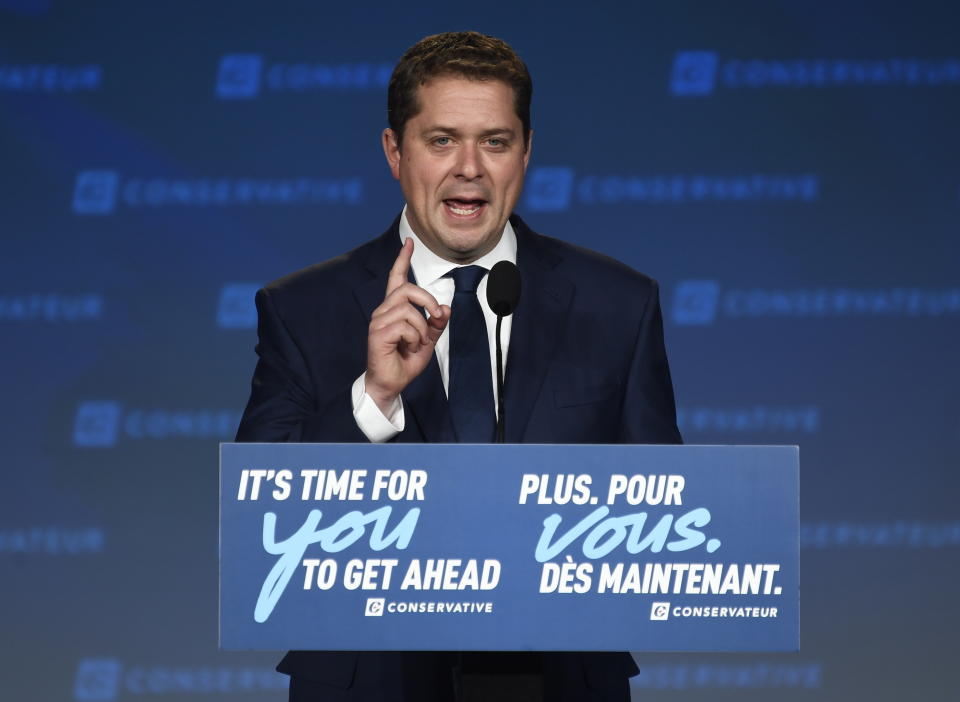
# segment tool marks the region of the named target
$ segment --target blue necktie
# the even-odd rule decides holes
[[[455,282],[455,292],[451,307],[448,400],[453,422],[459,441],[465,443],[488,443],[494,440],[496,426],[493,399],[492,376],[487,331],[482,309],[476,293],[479,283],[488,270],[474,265],[454,269],[447,274]]]

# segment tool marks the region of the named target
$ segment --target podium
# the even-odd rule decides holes
[[[220,647],[229,650],[682,651],[795,651],[799,649],[798,448],[791,446],[702,446],[427,444],[224,444],[220,448]]]

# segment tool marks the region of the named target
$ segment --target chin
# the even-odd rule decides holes
[[[483,247],[483,241],[473,241],[469,242],[461,240],[452,241],[447,240],[444,245],[449,254],[450,259],[459,263],[480,257]]]

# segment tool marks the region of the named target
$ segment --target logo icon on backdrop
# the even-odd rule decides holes
[[[721,316],[726,319],[799,318],[866,317],[939,317],[960,315],[960,288],[933,289],[903,286],[899,287],[868,289],[813,287],[793,289],[737,288],[721,291],[717,281],[692,280],[679,282],[675,291],[672,318],[677,325],[710,325]]]
[[[689,432],[701,432],[748,435],[762,433],[784,433],[790,435],[819,433],[822,424],[820,407],[807,405],[763,405],[741,406],[689,406],[679,405],[677,409],[677,425],[685,435]]]
[[[388,84],[393,68],[392,64],[383,62],[357,62],[323,63],[299,61],[268,60],[260,54],[238,54],[224,54],[220,60],[215,83],[215,94],[217,98],[227,100],[250,100],[260,97],[262,93],[306,93],[310,92],[379,90]]]
[[[216,177],[143,178],[131,177],[122,178],[117,171],[92,170],[78,172],[74,188],[72,210],[79,215],[110,215],[120,208],[200,207],[213,206],[273,206],[328,205],[356,206],[363,201],[363,183],[360,178],[351,176],[270,178]]]
[[[95,400],[78,403],[73,432],[73,444],[79,447],[113,447],[121,440],[209,439],[216,438],[227,440],[234,436],[241,414],[233,409],[190,408],[180,409],[122,407],[121,403],[114,401]]]
[[[99,64],[91,64],[75,65],[59,63],[0,63],[0,92],[27,93],[41,93],[50,94],[54,93],[69,94],[81,92],[95,92],[103,87],[103,67]]]
[[[175,667],[160,665],[146,666],[128,662],[125,666],[120,660],[106,658],[98,659],[90,658],[79,661],[74,687],[74,697],[77,702],[111,702],[116,699],[140,696],[156,699],[160,696],[172,696],[178,700],[185,696],[218,694],[222,699],[237,699],[237,693],[248,693],[288,691],[289,679],[270,668],[232,667],[223,666]]]
[[[881,548],[885,547],[900,548],[955,548],[960,545],[960,521],[944,522],[937,523],[896,521],[866,523],[858,522],[825,522],[801,523],[799,537],[801,548]]]
[[[548,212],[556,212],[568,210],[570,203],[574,180],[574,172],[572,168],[566,167],[540,167],[533,170],[527,180],[527,206],[531,211]]]
[[[60,556],[74,556],[82,554],[100,554],[105,550],[106,534],[105,529],[98,527],[83,527],[52,525],[0,529],[0,554]]]
[[[217,327],[224,329],[247,329],[256,327],[257,321],[257,313],[255,303],[255,294],[262,285],[253,283],[227,283],[221,290],[217,311]]]
[[[893,57],[877,59],[848,59],[826,58],[800,59],[750,59],[730,58],[721,60],[717,53],[709,51],[680,51],[676,53],[669,77],[669,91],[675,97],[704,97],[712,95],[722,87],[728,89],[798,89],[857,86],[881,87],[886,86],[924,86],[937,87],[960,84],[960,59],[955,57],[932,59]]]
[[[119,175],[116,171],[97,170],[93,171],[82,171],[78,174],[76,179],[73,200],[73,211],[78,214],[108,214],[114,211],[116,204],[116,199],[119,182]]]
[[[670,85],[671,93],[676,96],[701,96],[711,94],[714,90],[718,65],[718,57],[715,52],[703,51],[684,51],[678,53],[675,58],[670,78]]]
[[[259,95],[260,90],[262,66],[262,56],[255,54],[230,54],[222,56],[217,76],[216,95],[222,99],[252,99]]]
[[[675,291],[672,312],[673,321],[679,325],[706,325],[711,324],[715,321],[718,307],[720,290],[719,285],[716,281],[708,280],[694,280],[680,282]]]
[[[526,189],[526,205],[531,211],[558,212],[567,210],[574,204],[585,206],[600,206],[633,204],[654,205],[669,203],[706,203],[725,202],[742,204],[756,202],[814,202],[819,199],[820,185],[819,175],[808,173],[683,174],[591,174],[577,175],[572,167],[553,166],[532,169],[528,175]]]
[[[786,688],[814,689],[822,687],[823,667],[821,662],[776,663],[766,659],[755,659],[737,663],[663,663],[642,665],[637,676],[631,679],[631,688],[661,690],[672,692],[683,690],[702,691],[709,688],[738,690],[741,698],[743,689],[773,688],[779,690]]]
[[[121,664],[117,659],[84,659],[78,664],[74,690],[75,699],[79,702],[108,702],[117,698],[120,684]]]
[[[365,612],[365,616],[382,616],[385,608],[385,598],[368,598],[366,602]]]
[[[121,410],[120,404],[112,401],[88,401],[80,404],[76,412],[74,428],[74,445],[82,447],[107,447],[115,445],[117,441]]]
[[[651,608],[650,619],[656,621],[663,621],[668,620],[670,603],[668,602],[653,602]]]
[[[99,293],[71,294],[49,293],[31,293],[27,294],[0,294],[0,322],[25,322],[76,323],[100,320],[103,316],[105,304],[104,296]]]

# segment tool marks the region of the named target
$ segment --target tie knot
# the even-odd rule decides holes
[[[453,278],[455,285],[455,293],[475,293],[479,284],[483,277],[487,272],[486,268],[476,265],[471,265],[452,269],[446,276]]]

